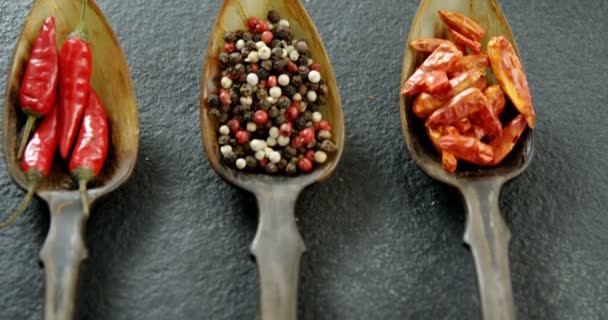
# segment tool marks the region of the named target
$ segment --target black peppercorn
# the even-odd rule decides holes
[[[307,45],[306,41],[298,41],[295,47],[298,52],[298,53],[303,54],[307,54],[309,49],[308,44]]]
[[[220,110],[217,108],[213,108],[209,110],[209,114],[214,117],[218,118],[221,114]]]
[[[289,42],[289,41],[291,37],[291,32],[287,26],[283,25],[279,25],[276,29],[275,34],[276,37],[281,40],[285,40]]]
[[[277,173],[278,172],[278,168],[276,164],[272,163],[268,163],[266,167],[266,171],[271,174]]]
[[[267,20],[274,24],[279,22],[281,18],[280,19],[280,14],[275,10],[270,10],[267,15]]]
[[[260,100],[265,100],[267,98],[268,94],[267,90],[257,90],[256,95],[256,97]]]
[[[291,79],[290,83],[294,85],[292,86],[299,87],[303,84],[303,80],[302,76],[298,75],[294,75]]]
[[[308,76],[309,71],[310,71],[308,67],[304,65],[302,65],[298,67],[298,74],[303,78],[307,78]]]
[[[288,63],[285,57],[281,59],[275,60],[273,62],[273,71],[279,73],[283,71],[287,66]]]
[[[221,145],[225,145],[229,144],[230,140],[230,136],[226,135],[223,135],[218,138],[218,144]]]
[[[236,36],[234,32],[226,32],[224,36],[224,41],[227,43],[231,43],[237,41]]]
[[[252,40],[256,42],[262,41],[261,40],[261,34],[259,33],[255,33],[254,35],[253,33]]]
[[[254,156],[248,156],[245,158],[246,162],[246,166],[247,168],[252,170],[257,168],[257,161]]]
[[[308,86],[309,90],[315,91],[319,91],[319,84],[317,83],[309,83]]]
[[[222,105],[221,109],[222,113],[226,113],[230,112],[231,108],[231,106],[229,105]]]
[[[235,35],[237,39],[241,39],[242,38],[245,31],[243,30],[237,30],[236,32],[235,30]]]
[[[303,116],[300,115],[294,122],[294,128],[299,131],[303,130],[305,128],[306,122],[306,121]]]
[[[308,109],[309,110],[312,112],[315,112],[320,111],[321,106],[320,105],[316,103],[311,103],[313,104],[309,104]]]
[[[279,114],[275,120],[275,125],[278,126],[279,126],[287,122],[286,116],[283,114]],[[282,109],[281,111],[285,110],[286,109]]]
[[[257,73],[259,80],[267,80],[270,75],[269,71],[263,68],[260,68]]]
[[[274,59],[278,59],[282,58],[283,52],[284,49],[280,48],[282,47],[274,47],[271,52],[271,57]]]
[[[236,91],[232,90],[230,90],[230,97],[233,105],[237,103],[238,103],[239,99],[239,95]]]
[[[252,39],[252,34],[249,32],[245,31],[242,36],[242,39],[246,42],[251,41]]]
[[[284,156],[287,157],[292,158],[296,156],[297,155],[297,151],[294,147],[290,146],[286,146],[284,150]]]
[[[218,119],[218,120],[220,123],[224,123],[228,121],[229,116],[228,113],[222,113]]]
[[[320,95],[319,95],[317,99],[317,103],[321,105],[326,105],[328,103],[327,96],[323,94],[322,94]]]
[[[234,64],[235,65],[241,63],[243,59],[242,58],[242,54],[239,52],[234,52],[230,54],[229,59],[230,64]]]
[[[234,74],[238,76],[239,76],[246,73],[246,67],[241,63],[234,65]]]
[[[247,97],[251,96],[253,91],[251,85],[247,84],[249,83],[244,83],[240,88],[240,94],[243,96]]]
[[[295,175],[297,172],[297,167],[296,163],[292,162],[286,165],[285,172],[287,175]]]
[[[225,66],[229,64],[229,55],[227,53],[223,52],[219,54],[218,59],[223,66]]]
[[[281,47],[281,41],[278,39],[273,39],[270,46],[272,48]]]
[[[287,164],[288,166],[288,161],[284,158],[282,158],[277,164],[279,171],[285,171]]]
[[[243,115],[243,120],[247,122],[251,121],[253,118],[253,113],[254,115],[253,111],[245,111]]]
[[[245,47],[250,51],[255,51],[257,50],[256,43],[252,40],[250,40],[246,42],[246,46]]]
[[[334,143],[330,140],[325,140],[322,142],[321,149],[322,150],[326,152],[334,152],[338,149],[337,148]]]
[[[210,95],[208,98],[208,104],[213,108],[218,108],[221,106],[221,102],[218,96],[216,95]]]
[[[299,87],[298,92],[302,97],[305,97],[307,93],[309,90],[307,86],[307,85],[304,85],[304,84]]]
[[[283,89],[283,94],[284,92],[285,96],[291,99],[296,92],[296,88],[292,85],[289,85]]]
[[[307,110],[307,111],[304,112],[304,117],[306,120],[307,121],[312,121],[312,112]]]
[[[234,154],[238,157],[243,157],[245,154],[244,149],[242,145],[238,145],[233,148],[233,150]]]
[[[271,60],[265,60],[261,62],[261,67],[267,71],[271,71],[273,67],[273,64]]]
[[[269,113],[270,118],[272,118],[273,119],[278,117],[279,115],[279,109],[275,106],[274,106],[270,108]]]
[[[284,108],[288,108],[291,104],[291,100],[286,96],[281,96],[278,100],[277,104],[279,108],[286,109]]]
[[[300,55],[300,56],[297,61],[297,65],[302,66],[308,66],[309,58],[305,55]]]
[[[322,83],[323,81],[321,80],[321,83],[319,87],[319,91],[320,95],[324,95],[328,93],[329,91],[329,90],[328,86],[324,83]]]

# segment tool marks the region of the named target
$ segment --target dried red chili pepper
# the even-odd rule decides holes
[[[460,13],[441,10],[439,10],[438,13],[440,17],[447,26],[452,29],[460,33],[466,37],[474,40],[479,41],[483,38],[485,34],[485,30],[476,22],[472,19]]]
[[[446,151],[442,151],[439,144],[440,139],[442,135],[441,129],[437,129],[427,128],[427,132],[431,141],[437,150],[442,153],[442,165],[444,170],[448,172],[455,172],[458,162],[457,158],[452,154]]]
[[[535,122],[535,116],[532,104],[531,96],[524,70],[520,60],[510,42],[505,38],[501,36],[492,38],[487,44],[488,54],[495,75],[503,89],[519,112],[525,116],[529,127],[533,129]]]
[[[461,73],[469,70],[476,69],[482,69],[484,70],[490,67],[490,61],[487,54],[480,53],[482,54],[466,55],[461,57],[455,61],[453,65],[446,71],[452,76],[456,76]]]
[[[504,129],[502,135],[495,139],[490,142],[490,145],[493,149],[495,153],[495,157],[492,164],[497,164],[503,161],[506,156],[510,153],[519,139],[526,127],[526,122],[524,116],[520,114],[511,121]]]
[[[487,106],[487,99],[479,89],[475,88],[469,88],[455,96],[444,106],[434,112],[429,117],[426,122],[426,127],[435,127],[439,125],[460,125],[462,120],[468,120],[469,117],[478,112],[483,108]],[[462,132],[468,131],[468,129],[464,130],[457,128]]]
[[[50,172],[55,151],[57,147],[58,139],[58,113],[56,107],[52,107],[50,112],[44,119],[28,143],[23,156],[21,165],[26,177],[28,185],[28,191],[15,213],[4,222],[0,224],[0,228],[8,226],[14,222],[26,209],[29,205],[43,178],[47,177]]]
[[[431,53],[437,49],[440,45],[445,44],[450,46],[455,45],[451,41],[443,39],[437,38],[427,38],[425,39],[418,39],[411,42],[410,45],[416,50],[423,53]]]
[[[494,111],[497,116],[500,116],[506,105],[506,100],[503,92],[499,85],[492,85],[484,90],[484,95],[488,98],[488,103]]]
[[[67,159],[74,141],[85,107],[87,103],[91,76],[92,72],[92,53],[87,39],[85,19],[87,0],[83,0],[81,17],[80,22],[76,30],[71,34],[63,45],[60,55],[60,65],[61,69],[59,95],[59,114],[60,120],[59,145],[61,156],[65,159]]]
[[[84,214],[89,214],[87,191],[87,185],[89,181],[100,173],[107,156],[109,144],[108,127],[107,117],[102,103],[91,87],[87,105],[84,114],[81,128],[69,165],[70,172],[79,183],[79,188],[83,205]]]
[[[460,45],[470,49],[472,52],[476,54],[481,52],[482,46],[479,42],[471,39],[467,37],[455,30],[451,28],[447,29],[457,45]]]
[[[460,135],[447,135],[442,137],[441,138],[439,143],[441,149],[449,152],[455,155],[456,157],[475,164],[482,165],[490,165],[494,159],[494,152],[492,147],[472,137],[468,137]]]
[[[47,114],[52,110],[55,103],[59,69],[59,54],[57,49],[56,36],[55,21],[53,17],[48,17],[43,24],[36,40],[34,44],[27,64],[20,91],[20,101],[21,107],[27,118],[22,139],[18,151],[18,158],[21,158],[30,135],[36,121]]]
[[[438,47],[423,63],[404,84],[402,88],[401,94],[410,95],[414,95],[421,92],[424,88],[425,80],[431,71],[447,71],[455,61],[463,55],[456,47],[443,44]]]

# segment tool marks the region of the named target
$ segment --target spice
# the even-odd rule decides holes
[[[92,72],[92,56],[90,46],[87,40],[85,14],[88,0],[83,0],[80,22],[77,28],[68,38],[63,45],[60,55],[59,97],[58,101],[59,113],[59,143],[60,153],[63,159],[67,159],[69,155],[76,136],[78,127],[81,122],[84,110],[87,104],[89,92],[90,80]]]
[[[46,116],[53,108],[55,104],[59,70],[59,61],[56,40],[55,21],[53,17],[48,17],[43,24],[36,40],[34,44],[27,64],[20,91],[20,105],[27,118],[17,156],[20,160],[32,130],[36,121],[42,117]]]
[[[443,168],[450,173],[456,170],[459,159],[478,165],[497,165],[511,152],[525,128],[534,126],[535,118],[529,88],[521,62],[510,42],[502,36],[491,38],[487,44],[488,52],[483,54],[480,41],[485,35],[483,28],[473,20],[459,13],[439,10],[439,15],[448,27],[448,31],[456,43],[443,39],[421,39],[413,41],[410,45],[420,52],[430,54],[420,67],[416,70],[404,84],[402,94],[413,96],[418,95],[414,100],[413,111],[416,116],[426,120],[425,124],[428,135],[435,148],[441,153]],[[506,105],[505,92],[520,113],[503,128],[499,118]],[[500,85],[488,85],[486,81],[486,70],[490,65]],[[318,131],[317,139],[321,140],[328,136],[320,121],[314,128]],[[320,149],[330,148],[328,140],[324,140]],[[472,55],[466,55],[466,48],[470,49]]]
[[[85,110],[79,135],[70,160],[69,167],[70,171],[79,184],[79,188],[83,205],[83,210],[85,214],[89,215],[89,208],[87,192],[87,185],[91,180],[99,174],[107,157],[109,145],[109,134],[107,118],[103,105],[94,90],[90,87],[89,99]]]
[[[281,19],[277,11],[269,11],[268,22],[254,17],[247,19],[247,30],[228,31],[224,36],[224,52],[219,56],[221,76],[218,80],[219,89],[216,95],[209,96],[210,114],[219,119],[218,142],[222,159],[225,164],[238,170],[289,175],[310,172],[316,165],[326,162],[329,152],[335,152],[335,146],[331,141],[331,126],[318,111],[327,103],[328,88],[321,76],[321,67],[312,60],[308,41],[300,39],[295,40],[287,20]],[[309,161],[301,162],[299,158],[305,158]]]
[[[58,116],[57,107],[52,107],[51,110],[44,119],[28,143],[23,156],[21,165],[26,177],[28,185],[28,192],[15,212],[5,221],[0,224],[0,228],[7,227],[16,221],[28,207],[42,180],[49,175],[58,142]]]

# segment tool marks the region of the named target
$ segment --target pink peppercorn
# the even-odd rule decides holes
[[[230,129],[232,133],[237,133],[240,129],[240,122],[236,119],[232,119],[227,122],[227,125]]]
[[[256,124],[261,125],[265,124],[268,120],[269,116],[267,111],[263,110],[259,110],[255,112],[254,115],[253,119]]]
[[[224,47],[224,51],[229,54],[235,51],[236,47],[235,43],[229,42],[231,43],[225,43]]]
[[[277,86],[277,77],[275,76],[269,76],[266,84],[269,88],[273,88],[273,87]]]
[[[264,158],[258,162],[260,166],[262,169],[266,169],[266,168],[268,164],[268,159],[266,158]]]
[[[248,132],[243,130],[239,130],[236,134],[236,139],[238,144],[245,144],[249,142],[249,134]]]
[[[319,122],[320,131],[321,130],[332,131],[332,128],[330,124],[327,120],[323,120]]]
[[[263,21],[258,21],[258,22],[255,27],[255,31],[258,33],[263,33],[269,30],[269,27],[267,23]]]
[[[298,66],[294,63],[295,62],[289,61],[287,66],[288,70],[290,73],[294,73],[298,72]]]
[[[253,17],[250,18],[249,18],[247,22],[247,26],[249,30],[254,30],[260,21],[257,18]]]
[[[294,121],[298,118],[299,112],[299,111],[295,104],[292,104],[287,110],[285,115],[288,121]]]
[[[262,33],[261,38],[264,43],[268,45],[269,44],[271,43],[274,37],[273,33],[270,31],[266,31]]]
[[[313,167],[312,161],[305,157],[298,161],[298,167],[299,167],[301,171],[306,173],[312,171]]]
[[[305,158],[310,159],[308,160],[314,161],[315,153],[312,149],[308,149],[310,150],[307,150],[305,154]]]
[[[303,142],[307,145],[313,141],[314,141],[315,137],[315,134],[314,129],[310,128],[305,128],[307,129],[302,130],[299,135],[303,138]]]
[[[230,93],[226,90],[222,90],[219,95],[222,105],[229,105],[232,103],[231,100]]]
[[[313,71],[320,71],[321,67],[320,68],[320,64],[316,63],[312,63],[314,64],[310,65],[309,70],[311,71],[315,70]]]
[[[285,122],[287,123],[283,123],[280,128],[280,135],[288,137],[290,137],[293,131],[293,125],[289,122]]]
[[[292,147],[296,149],[300,149],[304,144],[304,140],[301,136],[297,136],[292,139]]]

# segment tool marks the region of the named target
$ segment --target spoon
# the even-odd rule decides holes
[[[260,208],[258,229],[250,250],[257,261],[260,285],[260,311],[262,320],[296,320],[299,267],[301,255],[305,250],[305,246],[298,232],[295,219],[295,206],[297,198],[303,189],[316,182],[326,179],[335,169],[341,156],[344,143],[344,123],[341,102],[335,78],[325,49],[313,23],[299,0],[224,0],[219,12],[210,38],[201,81],[200,118],[202,138],[206,155],[213,169],[227,181],[254,194]],[[215,118],[209,114],[210,107],[207,103],[209,95],[217,93],[220,76],[218,56],[223,51],[223,36],[225,32],[246,29],[246,22],[249,17],[266,18],[267,12],[272,9],[278,11],[284,19],[288,19],[295,39],[307,39],[313,60],[321,65],[321,74],[329,88],[328,104],[322,108],[323,118],[329,120],[333,128],[333,140],[339,150],[329,158],[327,162],[310,173],[294,177],[276,176],[239,172],[222,164],[217,141],[218,126]]]
[[[425,173],[437,180],[457,188],[463,194],[467,209],[467,215],[464,241],[470,246],[475,263],[484,319],[514,319],[515,315],[508,260],[508,245],[511,234],[500,213],[499,202],[500,190],[505,183],[519,175],[528,167],[533,155],[533,132],[529,129],[521,136],[520,140],[509,156],[498,166],[481,168],[470,165],[459,164],[459,170],[453,174],[443,171],[440,155],[435,150],[424,129],[424,121],[417,118],[412,111],[413,98],[401,96],[400,104],[402,128],[407,148],[412,158]],[[406,46],[401,79],[403,83],[414,71],[424,58],[409,45],[411,41],[423,38],[447,38],[447,30],[437,13],[439,9],[460,12],[472,18],[485,28],[487,36],[481,41],[484,46],[491,37],[501,35],[511,41],[518,52],[512,32],[497,0],[456,0],[450,1],[422,0],[412,25]],[[498,83],[489,68],[488,83]]]
[[[116,37],[105,17],[93,0],[88,0],[86,19],[93,56],[93,73],[91,84],[97,92],[105,107],[109,123],[111,143],[107,161],[99,177],[90,184],[89,204],[93,205],[96,200],[114,190],[125,182],[132,173],[137,159],[139,135],[136,100],[127,63]],[[57,156],[51,175],[41,184],[37,195],[46,201],[50,208],[51,218],[50,230],[43,246],[40,257],[45,267],[45,298],[44,319],[49,320],[73,319],[74,313],[77,281],[80,265],[87,255],[83,237],[84,226],[88,218],[83,212],[77,185]],[[82,0],[39,0],[34,2],[17,43],[7,82],[3,120],[3,136],[4,156],[12,178],[20,188],[27,189],[27,183],[17,155],[20,132],[25,122],[25,117],[19,108],[19,91],[32,45],[45,18],[49,16],[55,16],[59,49],[80,20]]]

